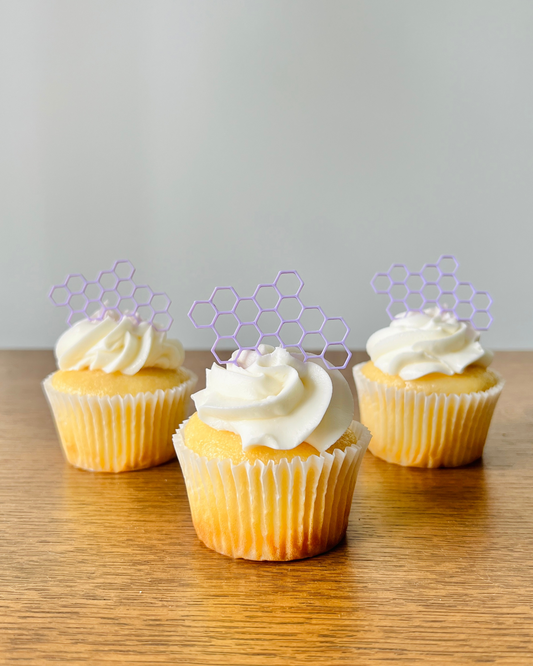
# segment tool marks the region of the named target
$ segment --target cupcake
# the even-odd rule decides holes
[[[326,342],[321,354],[312,355],[305,352],[302,341],[306,334],[305,319],[286,319],[286,300],[295,299],[303,310],[324,312],[318,307],[304,308],[299,296],[302,283],[296,272],[279,273],[274,285],[260,285],[252,297],[238,298],[232,310],[237,320],[233,339],[238,349],[224,365],[217,354],[218,337],[212,351],[219,362],[206,371],[206,388],[192,396],[197,410],[174,436],[174,443],[185,481],[194,525],[199,538],[209,548],[233,558],[280,561],[300,559],[320,554],[332,548],[342,540],[346,532],[357,474],[370,439],[368,429],[353,420],[354,400],[346,380],[324,357],[327,346],[327,317],[321,325]],[[239,320],[241,300],[257,303],[258,289],[276,287],[280,298],[270,311],[277,314],[282,323],[274,332],[259,328],[263,310],[259,309],[254,321],[247,324]],[[260,343],[255,347],[240,347],[238,334],[243,325],[256,327],[261,339],[276,337],[280,343],[285,322],[300,326],[303,334],[298,344],[290,349]],[[281,292],[280,276],[296,277],[300,285],[295,292]],[[212,325],[202,325],[216,330],[216,315]],[[341,318],[334,318],[335,322],[345,324]]]
[[[494,410],[504,384],[499,374],[489,368],[494,354],[480,345],[480,334],[469,321],[459,321],[454,313],[436,306],[419,312],[402,313],[393,319],[389,327],[379,330],[369,338],[366,348],[371,361],[354,366],[353,371],[359,399],[361,421],[372,431],[372,441],[369,448],[374,455],[387,461],[406,466],[425,467],[453,467],[465,465],[481,457]]]
[[[55,349],[58,370],[44,380],[43,387],[51,408],[62,447],[69,463],[85,470],[104,472],[120,472],[141,469],[161,464],[175,457],[171,436],[187,415],[189,400],[197,380],[194,374],[182,366],[185,354],[181,342],[167,338],[166,332],[157,328],[153,321],[142,321],[137,313],[123,314],[117,308],[109,309],[106,301],[102,300],[101,307],[93,318],[83,318],[60,336]]]
[[[260,345],[257,351],[242,352],[237,363],[229,362],[225,368],[214,364],[207,372],[207,388],[193,395],[197,410],[174,437],[174,443],[186,484],[194,525],[200,539],[206,546],[231,557],[255,560],[289,560],[305,558],[327,551],[339,543],[345,536],[357,474],[370,439],[368,430],[353,420],[354,402],[349,386],[338,370],[329,370],[316,361],[304,362],[283,348]]]

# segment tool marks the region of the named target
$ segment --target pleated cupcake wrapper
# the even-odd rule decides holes
[[[363,363],[352,368],[359,399],[361,421],[372,431],[372,441],[369,448],[374,455],[387,461],[406,466],[429,467],[455,467],[470,463],[482,455],[493,413],[504,385],[503,379],[498,375],[498,383],[488,390],[466,394],[455,394],[447,395],[435,393],[428,395],[413,390],[393,388],[367,378],[362,372]]]
[[[346,531],[357,474],[371,437],[367,429],[359,423],[353,422],[350,427],[359,441],[342,451],[338,449],[332,454],[313,455],[303,461],[299,456],[290,461],[283,459],[277,463],[270,461],[265,465],[262,461],[234,463],[228,459],[206,459],[185,446],[181,428],[174,436],[174,443],[186,484],[194,526],[199,537],[205,545],[227,556],[256,560],[291,560],[313,556],[331,549],[342,539]]]
[[[120,472],[141,469],[161,464],[175,457],[172,441],[172,436],[179,424],[186,418],[190,396],[198,378],[188,369],[189,379],[181,385],[170,389],[124,396],[106,396],[76,395],[56,390],[52,384],[52,374],[43,381],[43,388],[51,408],[60,440],[68,462],[77,467],[92,471],[109,472]]]

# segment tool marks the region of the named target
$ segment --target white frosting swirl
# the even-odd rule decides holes
[[[226,369],[214,364],[211,369],[206,371],[207,387],[192,396],[201,420],[215,429],[231,431],[241,436],[243,449],[259,445],[279,450],[292,450],[305,441],[323,453],[342,436],[353,420],[354,402],[347,382],[338,370],[328,370],[316,361],[303,362],[282,348],[260,345],[258,351],[242,351],[237,363],[228,363]]]
[[[457,320],[453,313],[441,311],[437,306],[420,312],[410,312],[401,314],[392,321],[389,327],[379,330],[370,337],[367,343],[367,351],[375,366],[387,374],[398,375],[406,381],[415,379],[431,373],[441,373],[447,375],[460,374],[470,365],[488,366],[492,361],[494,353],[483,348],[479,342],[480,333],[473,328],[471,324]]]
[[[102,370],[107,373],[120,372],[127,375],[133,375],[146,366],[165,369],[176,369],[182,365],[184,358],[184,350],[179,340],[167,340],[165,332],[159,331],[146,321],[138,323],[135,318],[126,316],[121,319],[116,314],[108,313],[102,321],[81,320],[64,333],[58,340],[55,351],[59,370]]]

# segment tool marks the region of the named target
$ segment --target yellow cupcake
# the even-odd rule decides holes
[[[214,365],[207,375],[207,388],[192,396],[198,410],[174,437],[174,443],[186,483],[193,521],[198,536],[206,546],[231,557],[258,560],[288,560],[305,558],[325,552],[335,546],[345,536],[357,474],[370,438],[367,428],[351,420],[353,415],[353,399],[347,384],[338,371],[328,371],[314,363],[302,363],[282,349],[261,345],[258,352],[248,355],[239,367],[229,364],[226,370]],[[302,442],[300,433],[308,433]]]
[[[481,457],[494,410],[504,383],[499,374],[488,368],[493,354],[483,349],[479,343],[479,333],[468,324],[456,320],[451,314],[432,309],[421,313],[413,313],[393,320],[389,328],[380,330],[369,339],[367,349],[372,360],[354,367],[353,372],[359,399],[361,420],[372,432],[371,452],[378,457],[400,465],[432,468],[441,466],[450,467],[465,465]]]
[[[167,340],[165,334],[154,329],[150,324],[127,317],[108,316],[101,321],[82,320],[60,338],[55,349],[60,369],[45,380],[43,386],[51,407],[60,440],[68,462],[82,469],[105,472],[120,472],[141,469],[161,464],[173,458],[172,433],[186,417],[189,400],[197,379],[193,373],[181,367],[184,355],[183,349],[178,341]]]

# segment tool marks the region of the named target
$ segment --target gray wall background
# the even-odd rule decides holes
[[[529,0],[266,0],[262,1],[214,0],[0,0],[0,347],[50,347],[65,326],[66,313],[48,304],[47,289],[73,271],[91,277],[118,258],[131,258],[140,280],[172,295],[173,332],[188,348],[209,347],[211,335],[195,330],[185,316],[193,299],[208,297],[214,285],[231,284],[246,296],[257,282],[271,281],[280,268],[297,268],[307,282],[302,296],[308,304],[321,303],[330,315],[344,315],[351,326],[350,345],[362,348],[370,332],[388,323],[385,297],[377,297],[368,285],[373,273],[399,260],[415,269],[445,253],[455,253],[461,262],[460,277],[493,294],[495,323],[483,339],[494,348],[533,348],[532,214],[533,210],[533,3]]]

